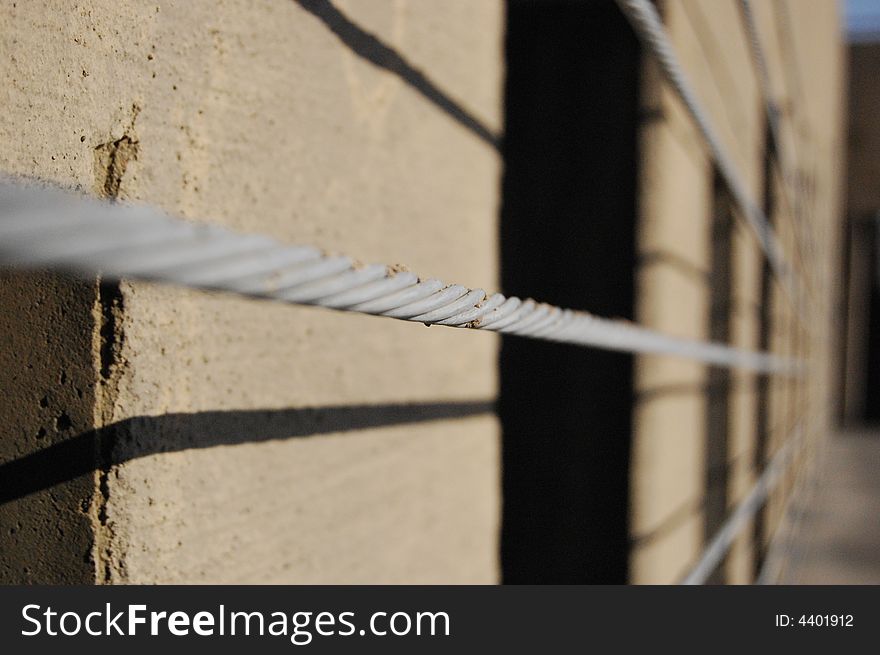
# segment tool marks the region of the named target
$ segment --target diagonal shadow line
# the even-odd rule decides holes
[[[667,537],[683,526],[687,520],[692,519],[695,515],[705,513],[710,503],[710,498],[704,493],[701,497],[685,501],[670,513],[656,526],[645,532],[630,537],[629,544],[631,548],[644,547]],[[739,465],[746,457],[741,454],[724,463],[708,467],[706,471],[705,484],[707,490],[726,486],[730,470]]]
[[[320,20],[337,38],[357,55],[379,67],[393,73],[460,124],[496,150],[500,150],[500,139],[498,135],[444,92],[421,71],[413,66],[400,54],[377,38],[354,23],[328,0],[294,0],[297,4]]]
[[[159,453],[307,437],[387,426],[421,423],[445,419],[470,417],[495,412],[495,403],[490,401],[467,401],[405,404],[334,406],[301,409],[213,411],[132,417],[103,428],[83,433],[30,454],[0,465],[0,505],[99,469]]]

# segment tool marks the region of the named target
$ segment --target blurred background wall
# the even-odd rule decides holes
[[[796,274],[810,293],[807,320],[799,321],[783,289],[769,271],[752,232],[738,220],[694,124],[649,60],[645,62],[642,90],[640,216],[638,233],[637,320],[676,335],[732,342],[741,348],[767,350],[810,359],[809,374],[799,381],[707,367],[677,359],[643,356],[635,364],[631,512],[631,579],[635,582],[668,583],[679,580],[733,507],[745,496],[773,453],[801,426],[811,439],[824,438],[828,430],[833,358],[830,313],[837,291],[833,281],[838,268],[845,64],[837,2],[753,2],[756,26],[767,61],[768,75],[780,122],[779,152],[773,152],[757,70],[737,3],[671,0],[658,4],[683,66],[755,201],[764,209]],[[778,489],[752,529],[743,532],[713,581],[746,582],[754,579],[791,488],[794,473]],[[777,161],[791,167],[799,192],[786,191]]]

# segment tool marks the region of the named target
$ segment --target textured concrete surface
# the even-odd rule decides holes
[[[88,583],[94,579],[93,552],[93,502],[96,491],[92,471],[97,457],[93,439],[67,455],[82,464],[82,473],[64,484],[39,485],[36,489],[25,490],[23,476],[12,475],[5,465],[53,445],[61,445],[93,427],[95,380],[92,357],[94,287],[84,283],[75,283],[47,275],[33,276],[5,272],[0,277],[0,334],[4,335],[0,355],[0,387],[4,395],[0,407],[0,492],[4,497],[0,507],[0,583]]]
[[[275,3],[239,21],[236,11],[200,17],[187,5],[161,23],[168,32],[155,34],[157,57],[170,63],[187,58],[173,44],[196,41],[197,64],[166,71],[179,92],[170,110],[145,101],[137,122],[141,153],[132,173],[138,197],[159,199],[190,215],[213,216],[229,225],[354,253],[368,261],[403,263],[420,272],[475,285],[495,280],[494,248],[497,159],[494,152],[395,75],[359,58],[316,18],[294,3]],[[113,470],[108,507],[111,578],[129,581],[176,580],[343,581],[494,581],[495,574],[498,487],[496,429],[492,417],[464,422],[372,430],[368,433],[176,453],[142,459]],[[252,408],[318,407],[331,416],[336,406],[488,399],[494,395],[494,338],[460,339],[463,335],[363,317],[281,307],[143,287],[125,287],[124,361],[130,362],[114,402],[113,419],[170,412]],[[442,12],[400,4],[353,4],[352,22],[375,34],[491,119],[497,119],[500,66],[494,51],[500,32],[499,8],[483,4],[484,20],[465,20],[464,7]],[[144,432],[118,447],[137,450],[169,435]],[[449,61],[437,33],[459,44],[470,56]],[[175,141],[182,163],[163,145]]]
[[[68,443],[75,459],[42,487],[33,482],[0,508],[0,547],[12,555],[2,573],[9,581],[186,582],[496,582],[500,493],[498,425],[485,403],[496,396],[496,337],[175,290],[144,284],[66,286],[54,280],[16,279],[0,289],[4,327],[16,337],[0,354],[9,398],[0,466],[22,461]],[[241,0],[143,3],[6,2],[0,10],[0,106],[0,169],[54,181],[105,197],[149,202],[176,214],[340,251],[474,286],[497,284],[497,224],[503,4],[499,1],[426,3],[413,0]],[[734,505],[754,482],[760,457],[781,445],[798,414],[818,433],[827,422],[828,327],[816,320],[809,350],[814,362],[807,385],[767,384],[746,373],[720,379],[701,365],[659,357],[637,358],[630,501],[632,582],[671,582],[681,577],[725,509]],[[703,146],[691,122],[648,64],[645,73],[636,319],[683,337],[706,338],[722,328],[739,347],[758,348],[763,337],[777,353],[805,352],[778,288],[762,289],[761,258],[752,236],[739,225],[731,230],[726,263],[712,250],[721,208]],[[837,244],[842,67],[836,2],[814,2],[807,13],[790,0],[755,5],[787,136],[798,144],[799,172],[819,250],[801,262],[822,316],[833,290],[827,285]],[[734,1],[671,0],[661,3],[670,32],[699,94],[756,200],[762,198],[764,128],[755,75]],[[756,531],[738,541],[722,575],[731,582],[747,582],[784,506],[784,491],[774,496]],[[720,326],[710,295],[719,280],[729,285],[730,321]],[[790,215],[778,206],[774,215],[785,252],[795,251]],[[791,31],[779,18],[782,3],[792,18]],[[37,567],[25,563],[38,543]]]
[[[495,241],[499,159],[490,139],[500,128],[502,6],[498,2],[426,4],[411,2],[236,2],[4,3],[0,65],[11,84],[3,86],[2,167],[127,200],[146,201],[177,214],[353,254],[367,261],[405,264],[421,273],[476,286],[497,284]],[[490,401],[495,395],[496,338],[381,320],[124,283],[104,291],[106,347],[78,359],[101,382],[94,406],[94,426],[107,426],[93,520],[95,577],[98,582],[495,582],[499,501],[498,430],[492,414],[455,404]],[[437,403],[447,405],[436,422],[424,421]],[[91,307],[80,307],[80,319],[90,319]],[[349,424],[368,428],[337,433]]]

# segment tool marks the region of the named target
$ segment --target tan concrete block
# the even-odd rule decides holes
[[[19,3],[0,8],[7,29],[0,35],[6,111],[0,120],[1,168],[158,206],[172,213],[353,255],[365,261],[407,265],[421,274],[496,290],[499,155],[488,140],[501,123],[503,6],[498,2],[449,2],[440,8],[401,0],[366,3],[334,2],[330,14],[316,15],[294,1],[91,3]],[[95,411],[97,424],[126,424],[100,480],[106,498],[95,526],[98,581],[496,581],[499,508],[498,426],[492,417],[466,418],[380,428],[414,403],[479,403],[495,397],[497,337],[292,307],[123,282],[120,314],[112,334],[112,379],[103,380]],[[239,428],[238,444],[205,448],[215,437],[198,429],[223,414],[312,408],[332,422],[336,412],[367,411],[370,430],[265,442],[258,425]],[[391,71],[364,43],[375,36],[401,64]],[[126,165],[108,171],[109,152],[122,146]],[[332,28],[341,25],[362,36],[344,45]]]
[[[704,481],[705,423],[705,401],[699,392],[683,392],[641,402],[635,412],[634,424],[635,436],[633,446],[631,480],[631,519],[632,533],[636,537],[652,531],[685,505],[701,500]]]

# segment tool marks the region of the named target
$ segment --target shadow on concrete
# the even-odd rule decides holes
[[[412,65],[398,52],[384,43],[374,35],[358,26],[328,0],[294,0],[297,4],[320,20],[333,34],[355,54],[377,66],[396,75],[425,98],[494,149],[499,150],[499,136],[441,89],[424,73]]]
[[[708,468],[705,473],[705,494],[699,498],[686,501],[666,516],[660,524],[648,531],[631,537],[630,543],[631,547],[642,546],[659,541],[670,536],[680,529],[697,514],[706,514],[716,501],[715,494],[720,493],[719,487],[725,488],[729,477],[730,470],[740,464],[741,456]],[[715,535],[712,533],[709,538]]]
[[[771,456],[770,436],[771,432],[770,417],[770,380],[768,376],[758,376],[756,391],[757,396],[756,439],[753,465],[758,476],[763,473]],[[771,348],[771,337],[775,328],[772,306],[773,272],[767,259],[763,258],[761,277],[759,309],[759,330],[757,350],[768,352]],[[774,188],[772,168],[775,155],[769,122],[765,122],[764,135],[762,208],[767,219],[770,229],[775,229],[777,200]],[[766,505],[762,505],[755,516],[753,531],[753,564],[755,577],[759,576],[764,562],[769,536],[766,522],[767,518]]]
[[[705,472],[704,542],[709,543],[721,528],[728,515],[728,498],[729,475],[728,458],[730,434],[730,406],[731,372],[728,367],[709,367],[707,389],[705,395],[706,402],[704,466]],[[711,341],[729,344],[731,335],[732,279],[733,259],[733,203],[723,181],[717,171],[713,171],[713,206],[711,242],[711,273],[709,281],[709,290],[711,299],[707,332]],[[709,584],[723,584],[725,580],[725,568],[722,563],[709,579]]]
[[[99,469],[159,453],[316,436],[325,434],[480,415],[494,412],[494,403],[483,401],[339,406],[297,409],[229,411],[213,411],[134,417],[101,429],[86,432],[33,453],[0,465],[0,505]]]

